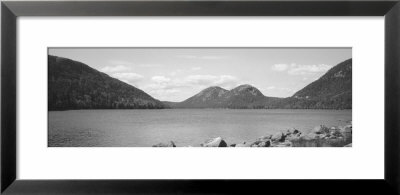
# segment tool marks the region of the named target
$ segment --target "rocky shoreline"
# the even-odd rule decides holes
[[[250,142],[236,143],[229,143],[224,139],[222,137],[218,137],[207,140],[199,145],[202,147],[352,147],[352,124],[344,126],[337,126],[329,127],[322,125],[318,126],[314,128],[307,134],[305,134],[299,130],[294,128],[289,129],[285,131],[281,131],[274,134],[267,134],[255,140]],[[166,143],[158,143],[152,147],[179,147],[172,141]]]

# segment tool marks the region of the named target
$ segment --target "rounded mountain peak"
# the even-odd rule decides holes
[[[255,88],[255,87],[249,84],[242,84],[244,85],[240,85],[235,88],[236,89],[237,89],[241,90],[249,88]]]
[[[212,86],[210,87],[209,87],[203,90],[205,91],[208,90],[206,91],[213,90],[226,90],[218,86]]]
[[[217,96],[221,96],[229,90],[227,90],[222,88],[218,86],[211,86],[213,87],[209,87],[203,90],[195,96],[203,96],[210,97],[215,95],[216,94]]]
[[[231,90],[235,95],[237,95],[245,93],[249,93],[255,96],[263,95],[257,88],[253,86],[248,84],[243,84],[245,85],[241,85]]]

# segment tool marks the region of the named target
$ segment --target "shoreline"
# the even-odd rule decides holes
[[[294,128],[291,128],[284,131],[280,131],[274,134],[267,134],[249,142],[233,143],[228,143],[224,138],[220,137],[215,137],[207,140],[200,144],[200,146],[177,146],[174,141],[170,141],[166,143],[159,143],[152,146],[153,147],[352,147],[352,125],[350,120],[350,125],[340,126],[336,126],[328,127],[324,125],[320,125],[315,127],[307,134],[306,134],[299,130]]]

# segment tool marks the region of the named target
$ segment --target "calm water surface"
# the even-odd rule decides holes
[[[273,133],[293,127],[307,133],[315,126],[322,124],[329,126],[345,125],[352,119],[351,110],[243,110],[221,109],[165,109],[161,110],[87,110],[53,111],[49,112],[49,129],[48,142],[49,146],[88,147],[92,146],[107,147],[119,147],[123,146],[134,147],[148,147],[161,142],[174,141],[177,146],[197,146],[209,138],[221,136],[228,142],[228,144],[254,140],[259,137],[269,133]]]

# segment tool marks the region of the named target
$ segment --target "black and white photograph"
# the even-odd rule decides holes
[[[352,48],[342,47],[306,48],[288,47],[277,48],[259,47],[153,47],[109,48],[49,47],[48,55],[48,147],[352,147]]]

